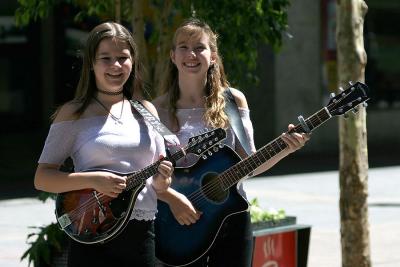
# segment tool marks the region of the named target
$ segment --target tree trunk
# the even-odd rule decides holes
[[[115,20],[117,23],[121,23],[121,0],[115,0],[115,5],[114,3],[115,11]]]
[[[133,12],[132,17],[132,25],[133,35],[136,43],[138,47],[139,58],[143,65],[145,70],[149,70],[149,62],[148,58],[147,47],[144,33],[145,29],[144,12],[144,0],[132,0],[132,8]],[[148,81],[148,74],[149,73],[145,72],[143,77],[144,81]]]
[[[342,261],[342,267],[371,267],[368,213],[367,199],[368,195],[368,154],[367,147],[366,114],[364,107],[360,107],[358,112],[355,116],[351,116],[345,121],[342,117],[339,121],[340,159],[340,202]],[[364,18],[367,11],[367,4],[362,0],[337,0],[337,28],[336,32],[338,65],[338,78],[340,84],[343,85],[349,81],[365,81],[364,75],[367,58],[364,48],[363,35],[363,28]]]
[[[164,72],[166,68],[169,61],[169,52],[171,48],[172,38],[173,34],[172,27],[173,26],[168,24],[169,17],[172,12],[172,1],[168,0],[164,2],[164,6],[157,24],[159,29],[160,35],[157,47],[156,59],[155,60],[153,78],[153,84],[156,91],[158,91],[164,78]],[[153,95],[157,94],[153,91]]]

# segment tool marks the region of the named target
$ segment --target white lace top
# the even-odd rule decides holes
[[[176,134],[180,142],[181,146],[187,145],[189,138],[198,134],[207,127],[204,122],[203,117],[205,110],[204,108],[193,108],[191,109],[178,109],[176,114],[180,126],[180,130]],[[239,113],[242,120],[249,144],[252,151],[253,152],[257,151],[254,144],[254,133],[252,123],[250,119],[250,113],[249,109],[239,108]],[[224,144],[230,146],[234,151],[235,149],[237,140],[233,130],[230,126],[227,130],[227,137],[224,141]],[[193,163],[197,161],[197,156],[193,154],[189,154],[177,162],[177,166],[183,167],[192,165]],[[158,108],[158,113],[161,121],[169,128],[170,123],[167,109],[162,108]],[[241,183],[239,183],[239,192],[245,197],[246,197]]]
[[[68,157],[72,158],[76,172],[92,169],[106,169],[125,173],[139,170],[149,165],[159,159],[159,155],[165,155],[165,150],[163,138],[157,133],[140,117],[132,114],[131,109],[125,109],[121,119],[122,124],[117,123],[112,117],[102,116],[98,116],[70,121],[66,121],[52,124],[49,131],[43,150],[38,162],[52,164],[62,164]],[[135,204],[131,217],[140,220],[154,220],[156,212],[157,197],[151,185],[152,179],[151,177],[146,181],[146,185],[140,193]]]

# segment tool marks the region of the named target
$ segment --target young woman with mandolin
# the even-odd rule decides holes
[[[106,22],[97,26],[89,33],[83,56],[83,66],[75,98],[61,106],[55,114],[41,155],[39,159],[34,182],[36,189],[54,193],[60,193],[89,190],[93,193],[93,199],[90,203],[94,205],[105,199],[115,199],[127,188],[127,177],[122,174],[141,169],[155,162],[159,161],[154,175],[147,180],[137,195],[126,226],[122,232],[108,242],[92,244],[85,244],[71,239],[69,249],[68,266],[155,266],[154,247],[154,221],[157,210],[157,193],[162,193],[169,187],[173,169],[171,161],[161,160],[165,153],[164,140],[131,106],[129,100],[138,95],[142,89],[141,73],[136,44],[130,32],[122,25],[112,22]],[[66,226],[75,218],[83,220],[91,211],[85,212],[82,205],[78,210],[68,218],[63,217]],[[74,173],[63,172],[58,169],[68,157],[72,158],[74,166]],[[109,211],[109,207],[101,205],[92,211],[105,216]],[[157,117],[157,112],[150,102],[142,101],[143,105]],[[107,227],[107,218],[98,217],[90,223],[94,225],[103,223]],[[90,232],[90,228],[83,231],[83,235]]]

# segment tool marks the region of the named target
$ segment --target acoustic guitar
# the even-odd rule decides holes
[[[237,183],[243,179],[264,163],[286,148],[287,144],[279,137],[278,137],[243,160],[228,146],[219,145],[218,151],[202,157],[192,166],[187,168],[175,168],[172,188],[185,195],[191,202],[196,209],[202,211],[202,215],[196,223],[189,225],[180,225],[174,217],[168,205],[162,201],[158,201],[158,214],[155,222],[156,242],[156,257],[164,264],[170,266],[184,266],[194,262],[206,253],[213,244],[224,221],[228,217],[248,210],[248,202],[237,192]],[[307,133],[311,132],[334,116],[343,115],[350,110],[354,111],[359,104],[365,103],[369,98],[367,94],[368,88],[365,84],[358,82],[339,94],[332,97],[327,105],[306,119],[299,115],[299,124],[290,132]]]

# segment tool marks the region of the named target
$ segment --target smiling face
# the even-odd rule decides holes
[[[105,38],[100,43],[97,49],[95,59],[93,65],[93,69],[95,76],[96,84],[97,88],[105,91],[114,92],[121,91],[124,85],[128,79],[132,70],[132,59],[129,45],[127,43],[116,38]]]
[[[188,33],[181,33],[177,36],[174,49],[171,52],[171,60],[176,66],[178,70],[180,75],[197,75],[206,76],[207,70],[209,69],[210,65],[214,63],[214,54],[210,48],[208,35],[201,31],[202,32]]]

